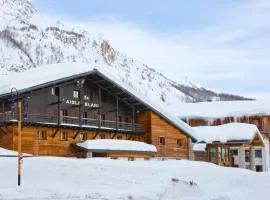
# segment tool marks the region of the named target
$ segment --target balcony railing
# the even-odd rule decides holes
[[[60,119],[60,125],[65,126],[75,127],[92,128],[96,128],[112,130],[126,131],[130,132],[139,133],[144,133],[145,131],[143,127],[139,124],[136,124],[124,122],[119,122],[117,128],[117,124],[116,121],[103,120],[87,118],[82,118],[80,123],[80,121],[79,117],[65,116],[61,116]],[[50,115],[33,113],[28,113],[26,118],[25,116],[22,122],[29,123],[43,124],[50,125],[57,125],[58,123],[58,116],[54,115]],[[0,112],[0,123],[16,122],[17,120],[17,115],[13,113],[9,113],[1,114]]]

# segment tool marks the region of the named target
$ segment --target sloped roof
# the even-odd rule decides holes
[[[195,131],[197,140],[199,141],[203,141],[207,143],[211,143],[215,142],[226,143],[241,141],[242,142],[246,142],[250,143],[256,135],[257,133],[263,142],[263,138],[261,134],[256,125],[251,124],[239,123],[228,123],[230,124],[226,124],[217,126],[209,126],[193,127],[192,129]]]
[[[33,90],[45,87],[70,80],[94,74],[98,75],[103,78],[115,85],[128,94],[132,96],[141,102],[147,107],[158,114],[165,119],[174,126],[182,131],[194,141],[196,140],[193,129],[187,124],[181,120],[176,116],[174,116],[169,113],[153,103],[151,99],[147,99],[142,95],[135,91],[117,77],[112,75],[111,73],[102,68],[97,69],[92,67],[87,64],[83,63],[67,63],[63,64],[46,65],[26,71],[19,73],[12,73],[8,75],[1,77],[0,84],[0,98],[9,95],[12,88],[16,88],[18,92],[22,94]]]

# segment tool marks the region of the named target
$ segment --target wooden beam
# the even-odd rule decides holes
[[[132,107],[132,128],[133,134],[135,131],[135,109],[136,108]]]
[[[83,102],[82,104],[83,98],[83,94],[84,96],[83,91],[83,84],[84,80],[80,80],[79,83],[79,102],[80,100],[79,109],[79,126],[82,127],[82,106]]]
[[[128,139],[129,140],[133,139],[133,136],[132,133]]]
[[[8,130],[7,132],[6,127],[0,127],[0,129],[6,136],[8,134]]]
[[[112,85],[104,87],[106,89],[110,89],[116,87],[115,85]]]
[[[116,94],[120,92],[114,93],[113,93],[110,91],[104,88],[100,85],[89,78],[86,80],[88,80],[100,88],[98,89],[102,89],[101,88],[105,91],[111,95],[115,97],[117,97],[117,95]],[[120,101],[124,102],[125,104],[131,106],[132,108],[132,105],[126,101],[121,99],[120,97]],[[126,93],[122,91],[119,93],[125,94],[126,94]],[[99,105],[101,105],[100,102]]]
[[[99,86],[98,91],[98,103],[100,108],[98,109],[99,123],[99,128],[101,128],[101,89]]]
[[[96,81],[95,82],[99,84],[101,83],[108,82],[104,79]]]
[[[81,132],[81,130],[77,130],[75,133],[74,137],[73,135],[73,139],[74,141]]]
[[[120,129],[119,128],[119,101],[117,96],[116,98],[116,130]]]
[[[116,137],[117,133],[114,133],[112,137],[110,138],[113,139]]]
[[[58,132],[60,128],[58,126],[52,135],[52,138],[54,138]]]
[[[95,139],[99,134],[98,130],[92,139]]]

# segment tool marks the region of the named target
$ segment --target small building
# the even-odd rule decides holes
[[[268,171],[269,165],[269,143],[268,138],[264,138],[256,126],[251,124],[237,123],[230,123],[225,125],[213,126],[207,126],[195,127],[193,128],[196,133],[198,140],[202,144],[194,144],[197,145],[203,145],[202,143],[205,143],[206,156],[206,160],[215,164],[223,166],[236,167],[248,169],[259,172],[264,171]]]
[[[157,152],[156,146],[142,142],[126,140],[122,140],[102,139],[97,139],[95,140],[89,140],[79,143],[76,144],[76,148],[77,148],[84,152],[83,157],[108,157],[117,159],[118,158],[127,158],[130,160],[132,160],[136,158],[141,158],[148,159],[154,157]]]
[[[0,147],[16,151],[18,144],[18,116],[16,103],[21,99],[23,107],[22,136],[22,151],[37,156],[76,156],[80,157],[85,152],[81,149],[75,148],[73,144],[96,139],[105,139],[126,140],[143,142],[154,145],[157,149],[155,156],[162,157],[179,158],[188,159],[190,155],[191,141],[197,141],[194,137],[192,128],[177,117],[170,114],[154,104],[153,100],[145,97],[128,85],[101,68],[96,70],[85,64],[72,63],[68,64],[60,64],[44,66],[19,73],[12,73],[9,75],[1,77],[0,84]]]

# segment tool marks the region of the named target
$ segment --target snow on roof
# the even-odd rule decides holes
[[[231,101],[211,102],[189,103],[179,103],[179,106],[176,108],[174,108],[175,111],[180,118],[206,118],[211,119],[229,117],[253,116],[260,115],[270,115],[270,101],[268,100],[259,100],[255,101]]]
[[[208,144],[204,143],[195,143],[193,146],[193,151],[206,151],[206,145]]]
[[[153,145],[147,144],[142,142],[125,140],[102,139],[96,139],[94,140],[88,140],[81,143],[77,143],[76,145],[80,147],[89,151],[94,151],[92,152],[99,151],[122,151],[131,152],[129,151],[136,152],[141,152],[156,153],[157,151],[156,147]]]
[[[0,147],[0,157],[14,157],[18,156],[18,152],[6,149]],[[31,154],[27,154],[23,153],[24,157],[31,157],[32,155]]]
[[[263,141],[262,137],[256,125],[251,124],[239,123],[229,123],[231,124],[227,124],[216,126],[209,126],[193,127],[193,129],[196,133],[196,137],[199,141],[203,141],[207,143],[211,143],[215,141],[218,141],[222,143],[226,143],[229,141],[239,141],[246,140],[251,142],[253,138],[254,138],[256,134],[259,134],[259,136],[262,140]]]
[[[16,88],[19,92],[23,92],[34,87],[42,86],[44,84],[49,84],[58,81],[77,76],[85,75],[85,74],[94,72],[104,76],[119,87],[124,90],[133,95],[154,111],[161,115],[173,124],[178,128],[183,131],[195,141],[196,140],[193,135],[194,134],[192,128],[177,117],[174,112],[168,112],[161,108],[161,106],[156,105],[153,100],[147,98],[143,95],[136,91],[135,88],[131,88],[128,84],[115,75],[108,71],[104,66],[100,65],[92,67],[88,64],[84,63],[62,63],[58,64],[46,65],[36,68],[31,69],[20,73],[12,72],[10,74],[1,76],[0,85],[0,98],[2,94],[3,95],[9,94],[12,88]]]

